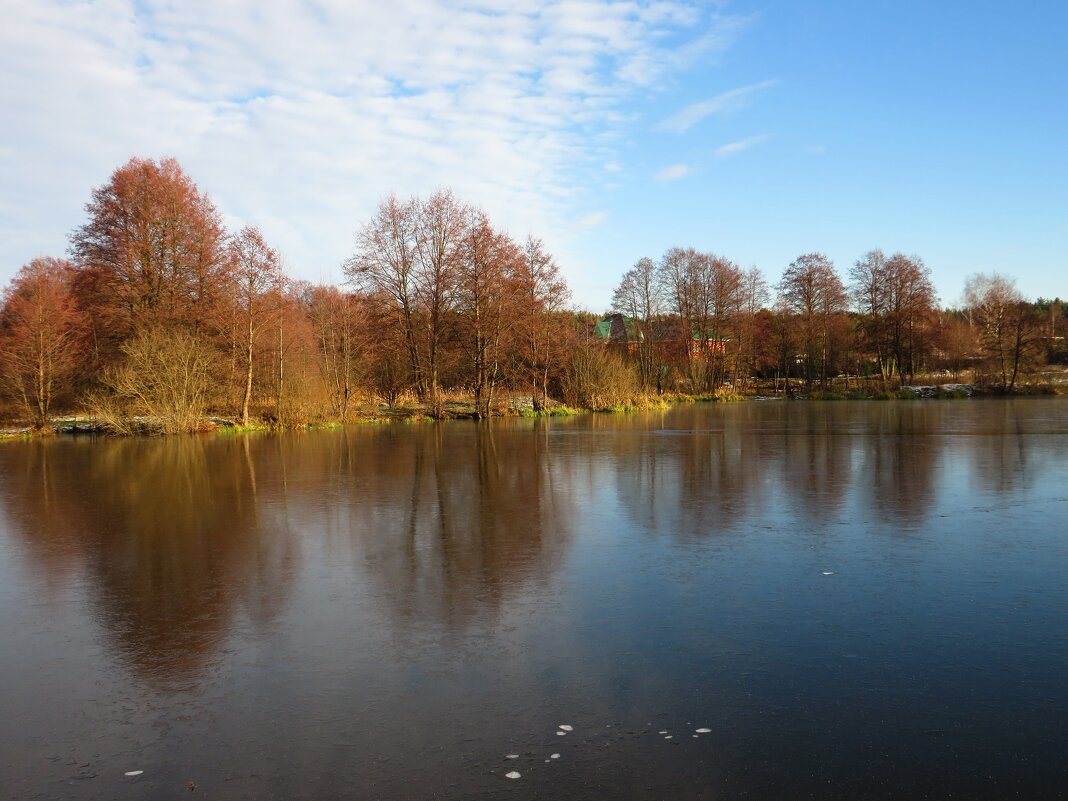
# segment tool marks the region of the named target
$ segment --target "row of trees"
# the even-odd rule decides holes
[[[131,413],[145,413],[181,429],[189,428],[218,391],[220,381],[237,390],[237,411],[247,424],[258,340],[269,319],[282,331],[281,302],[286,287],[278,256],[255,228],[247,227],[232,235],[224,231],[218,211],[174,160],[156,161],[133,159],[114,173],[108,183],[94,190],[87,206],[88,220],[71,234],[70,259],[40,258],[21,268],[5,294],[1,333],[5,388],[31,411],[36,425],[43,426],[57,399],[69,406],[79,394],[93,399],[117,421]]]
[[[644,257],[624,274],[611,303],[620,324],[606,337],[597,317],[570,307],[570,293],[552,257],[533,235],[520,243],[495,226],[485,213],[442,190],[426,198],[387,197],[356,234],[354,254],[344,265],[347,288],[290,280],[279,255],[256,227],[225,231],[219,211],[175,161],[134,158],[90,194],[86,221],[71,234],[68,259],[39,257],[22,268],[5,291],[0,312],[0,380],[4,394],[43,428],[56,409],[84,406],[118,430],[145,416],[171,430],[192,430],[209,410],[247,424],[257,415],[292,424],[316,417],[345,421],[364,401],[395,403],[411,392],[431,414],[442,414],[448,390],[460,388],[473,398],[476,416],[492,414],[502,387],[542,408],[551,396],[579,405],[612,405],[652,392],[743,387],[754,378],[800,377],[808,387],[823,386],[838,373],[873,374],[884,386],[907,381],[931,366],[975,369],[982,379],[1011,390],[1041,342],[1059,341],[1060,302],[1027,303],[1006,277],[981,275],[970,279],[961,310],[939,309],[927,267],[917,257],[871,251],[851,266],[846,284],[823,254],[804,254],[791,263],[773,288],[757,268],[745,270],[726,258],[688,248],[670,248],[658,262]]]
[[[979,273],[968,280],[962,309],[940,309],[928,269],[918,257],[872,250],[853,263],[845,283],[830,260],[820,253],[802,254],[787,267],[773,290],[759,269],[744,270],[728,259],[691,249],[670,248],[657,263],[645,257],[624,274],[613,295],[612,309],[627,320],[625,347],[644,386],[661,390],[667,377],[675,376],[696,390],[713,391],[725,383],[742,387],[755,377],[801,378],[808,389],[825,386],[841,373],[876,377],[883,388],[913,381],[917,374],[933,369],[974,370],[979,380],[1012,391],[1022,370],[1057,342],[1057,322],[1063,315],[1059,302],[1028,303],[1008,277]]]
[[[357,235],[357,251],[344,267],[359,296],[374,310],[380,347],[396,358],[382,362],[377,386],[391,394],[410,387],[436,411],[440,410],[442,377],[451,369],[455,381],[457,364],[464,384],[474,392],[476,417],[489,415],[495,390],[504,375],[531,387],[536,410],[546,401],[549,380],[567,330],[565,310],[570,294],[552,258],[533,235],[520,244],[494,226],[482,210],[461,203],[447,190],[423,200],[413,198],[403,202],[392,196],[381,203],[374,217]]]
[[[6,397],[19,401],[38,427],[44,427],[55,408],[86,404],[113,428],[125,429],[144,416],[172,431],[194,429],[207,410],[234,416],[246,425],[257,412],[287,423],[314,416],[344,421],[363,397],[378,396],[391,403],[410,390],[435,414],[443,410],[442,386],[463,385],[474,393],[478,415],[488,415],[502,379],[531,392],[536,408],[544,403],[574,317],[568,310],[569,292],[552,257],[534,236],[519,244],[494,226],[485,213],[441,191],[424,200],[387,198],[356,236],[356,253],[344,266],[353,291],[288,279],[279,255],[255,226],[228,233],[215,206],[174,160],[133,159],[115,171],[108,183],[92,191],[85,222],[71,234],[69,259],[39,258],[22,268],[6,290],[0,317],[0,377]]]

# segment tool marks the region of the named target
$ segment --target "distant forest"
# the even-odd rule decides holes
[[[216,207],[174,160],[130,159],[90,194],[86,221],[71,234],[67,258],[40,257],[22,267],[5,290],[0,318],[0,368],[5,416],[45,428],[60,411],[87,414],[109,431],[131,431],[145,418],[162,431],[196,431],[209,413],[243,425],[342,422],[406,404],[439,418],[462,404],[476,418],[505,412],[544,413],[560,404],[593,409],[638,405],[670,396],[729,398],[759,391],[817,394],[847,387],[885,393],[932,374],[1012,392],[1043,365],[1066,362],[1064,308],[1059,300],[1026,299],[1007,275],[978,274],[967,280],[963,308],[944,308],[934,293],[929,270],[917,255],[866,252],[842,274],[822,253],[800,254],[773,283],[758,269],[744,270],[727,258],[689,248],[671,248],[657,260],[642,258],[622,274],[606,315],[577,310],[554,258],[534,235],[519,243],[494,225],[485,212],[442,190],[426,198],[387,197],[356,233],[344,288],[290,279],[278,254],[255,226],[227,232]]]

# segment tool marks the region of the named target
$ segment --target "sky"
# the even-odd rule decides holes
[[[872,248],[921,256],[929,267],[943,304],[958,304],[967,275],[995,271],[1015,277],[1026,296],[1068,295],[1068,2],[849,1],[508,0],[0,0],[0,281],[35,256],[65,254],[70,232],[84,222],[89,193],[130,157],[174,157],[218,206],[228,226],[258,225],[296,278],[340,284],[356,232],[387,193],[409,196],[448,187],[519,239],[533,232],[554,253],[580,307],[603,311],[622,273],[643,256],[657,258],[671,246],[693,246],[763,270],[772,285],[798,254],[822,250],[845,278],[852,263]]]

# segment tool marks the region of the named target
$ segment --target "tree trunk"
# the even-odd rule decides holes
[[[241,417],[242,425],[246,427],[249,425],[249,408],[252,390],[253,372],[253,339],[254,329],[251,314],[248,321],[246,344],[246,377],[243,395]]]
[[[283,358],[283,324],[280,317],[278,329],[278,343],[277,386],[276,409],[276,420],[280,425],[282,413],[282,397],[284,377]]]

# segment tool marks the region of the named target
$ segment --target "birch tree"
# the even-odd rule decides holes
[[[229,246],[232,276],[239,313],[243,319],[242,336],[243,376],[241,410],[241,425],[249,425],[249,408],[253,390],[255,344],[260,331],[269,322],[269,315],[278,312],[271,304],[272,294],[276,305],[282,282],[282,275],[277,253],[267,245],[258,228],[246,226],[231,239]]]

